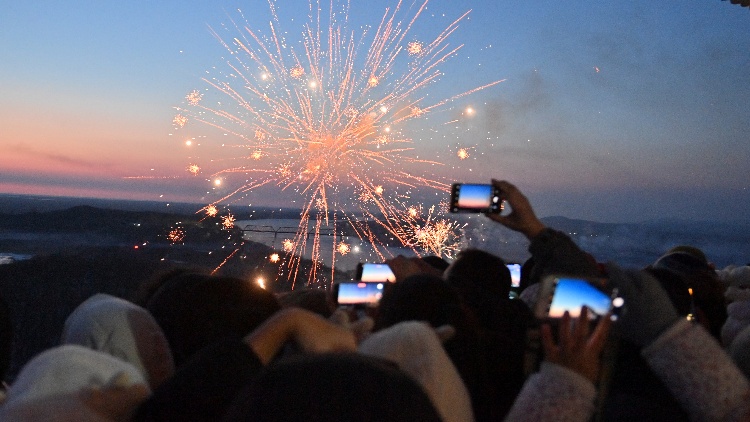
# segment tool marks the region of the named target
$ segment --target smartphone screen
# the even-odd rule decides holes
[[[510,272],[511,278],[511,288],[516,289],[520,288],[521,274],[521,264],[515,263],[510,263],[505,265]]]
[[[502,209],[502,202],[497,191],[494,186],[487,184],[453,184],[451,194],[451,206],[450,211],[455,213],[458,212],[490,212],[499,213]]]
[[[367,282],[395,282],[396,278],[390,267],[385,263],[363,263],[358,265],[357,272],[357,280]]]
[[[354,305],[361,304],[374,305],[378,303],[382,296],[385,283],[381,282],[363,282],[343,282],[338,284],[337,289],[337,303],[340,305]]]
[[[551,281],[552,287],[554,290],[549,308],[548,316],[551,318],[558,318],[562,317],[565,311],[569,311],[570,316],[574,318],[578,317],[582,306],[589,308],[592,319],[598,316],[602,316],[609,312],[612,306],[612,300],[610,296],[593,285],[586,279],[567,277],[556,277]]]

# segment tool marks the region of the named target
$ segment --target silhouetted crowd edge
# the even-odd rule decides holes
[[[388,259],[397,282],[387,284],[377,308],[338,307],[326,289],[300,289],[276,295],[247,280],[179,270],[145,281],[138,297],[128,300],[101,293],[86,299],[66,319],[60,345],[31,358],[0,396],[0,421],[624,421],[750,421],[750,266],[733,266],[717,270],[701,250],[688,244],[671,248],[645,269],[624,269],[613,263],[601,263],[578,247],[567,235],[541,224],[527,198],[512,183],[492,180],[510,210],[507,214],[486,214],[487,218],[528,237],[530,257],[522,266],[520,286],[512,291],[510,274],[502,258],[478,249],[462,250],[451,263],[436,256]],[[590,279],[598,288],[623,300],[618,314],[596,315],[586,307],[565,312],[560,318],[539,317],[547,300],[543,282],[550,274]],[[14,334],[7,306],[0,301],[0,380],[6,376]]]

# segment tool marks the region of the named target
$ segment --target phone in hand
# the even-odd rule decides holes
[[[617,318],[618,312],[624,303],[623,299],[617,296],[616,289],[611,294],[604,291],[605,279],[587,278],[556,275],[552,275],[545,278],[542,282],[535,311],[536,317],[540,319],[560,319],[566,311],[574,318],[579,317],[582,306],[586,306],[589,310],[589,319],[596,319],[605,315],[611,311],[613,320]]]
[[[463,212],[482,213],[500,213],[503,209],[503,202],[500,196],[500,191],[490,184],[476,184],[456,183],[452,185],[450,204],[450,212],[455,213]]]
[[[355,279],[358,281],[369,282],[396,282],[396,277],[387,263],[359,263],[357,266]]]
[[[373,282],[353,281],[351,282],[341,282],[334,285],[334,297],[338,305],[354,305],[377,306],[383,294],[386,283],[382,282]]]
[[[520,289],[521,273],[521,264],[517,263],[507,263],[506,266],[510,272],[511,278],[511,289]]]
[[[509,295],[509,299],[514,299],[519,297],[520,293],[521,269],[521,264],[515,263],[507,263],[506,266],[510,273],[511,279],[511,287]]]

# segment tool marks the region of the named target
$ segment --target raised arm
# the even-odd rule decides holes
[[[626,271],[609,264],[610,286],[616,287],[625,301],[625,311],[617,324],[622,336],[643,347],[642,354],[653,371],[664,383],[693,421],[750,421],[750,384],[716,340],[700,326],[679,317],[665,292],[656,279],[644,272],[633,270]]]
[[[510,229],[521,233],[530,240],[529,250],[535,262],[530,275],[532,282],[540,281],[544,275],[556,273],[561,274],[583,276],[598,276],[598,268],[593,258],[578,247],[565,233],[548,228],[539,220],[526,196],[514,185],[506,181],[500,181],[493,179],[492,183],[501,193],[502,198],[510,208],[510,213],[506,215],[487,214],[488,218],[501,224]]]

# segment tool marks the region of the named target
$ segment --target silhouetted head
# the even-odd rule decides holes
[[[449,267],[450,263],[444,259],[439,256],[433,255],[429,255],[427,256],[421,257],[421,260],[439,271],[443,272]]]
[[[226,337],[243,338],[281,308],[274,294],[261,288],[255,283],[237,278],[212,276],[201,274],[183,274],[170,279],[157,290],[147,303],[146,307],[162,328],[169,342],[177,366],[198,350]]]
[[[357,354],[324,354],[290,359],[269,366],[242,391],[235,398],[224,419],[228,422],[251,421],[307,422],[328,421],[401,421],[405,422],[420,421],[440,421],[440,417],[421,386],[389,362]]]
[[[454,262],[445,270],[444,277],[448,284],[457,289],[466,302],[471,306],[479,301],[489,298],[496,299],[508,299],[511,287],[511,276],[504,260],[496,255],[477,249],[467,249],[460,252]]]
[[[464,323],[464,313],[461,300],[456,290],[449,286],[439,277],[425,274],[415,274],[390,286],[384,293],[380,301],[376,318],[376,329],[386,328],[403,321],[424,321],[435,327],[450,324],[459,330]]]
[[[335,311],[336,305],[325,290],[313,288],[302,288],[280,294],[277,298],[280,304],[284,308],[293,307],[305,309],[318,314],[328,319]]]
[[[692,289],[693,300],[705,323],[706,327],[715,338],[720,339],[721,328],[727,318],[727,313],[724,295],[724,287],[713,268],[706,260],[704,255],[680,250],[669,252],[660,258],[653,264],[651,268],[671,270],[683,277],[688,288]]]

